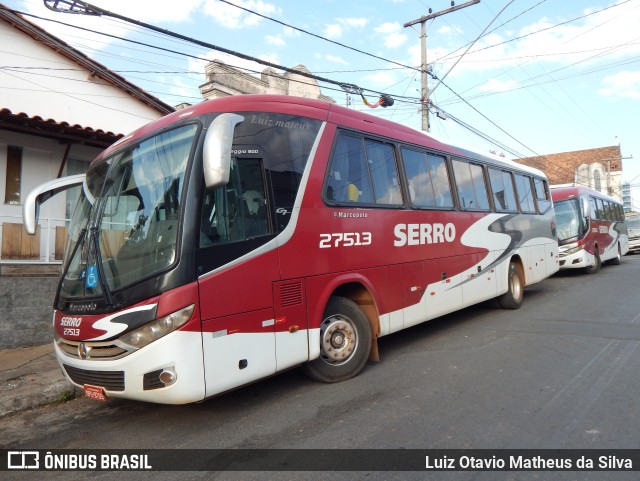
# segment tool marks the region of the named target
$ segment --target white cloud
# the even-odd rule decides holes
[[[258,16],[245,11],[225,3],[208,1],[204,3],[203,10],[205,14],[213,18],[215,22],[224,27],[234,29],[256,26],[262,19]],[[276,13],[282,11],[273,4],[265,2],[261,0],[235,0],[235,4],[244,8],[255,11],[266,16],[272,16]]]
[[[572,67],[563,73],[577,73],[595,64],[604,62],[611,63],[620,58],[640,54],[640,44],[636,39],[640,26],[640,9],[635,5],[621,5],[578,20],[562,24],[571,18],[556,17],[552,18],[540,17],[518,30],[510,29],[499,29],[494,33],[479,39],[452,72],[452,76],[471,71],[482,71],[503,70],[507,67],[524,65],[528,71],[532,66],[538,66],[545,71],[551,71],[564,66]],[[443,56],[434,54],[434,42],[430,43],[428,55],[430,62]],[[445,60],[444,71],[448,70],[459,57],[453,56]],[[467,41],[474,36],[467,35],[458,39]],[[446,45],[445,38],[438,44]],[[451,52],[456,49],[450,47],[447,51]],[[584,9],[583,14],[589,13]],[[459,50],[456,55],[463,53]]]
[[[385,46],[390,49],[397,48],[405,44],[408,38],[407,35],[400,33],[392,33],[394,34],[387,35],[385,39]]]
[[[123,37],[136,26],[122,22],[115,22],[106,17],[64,14],[60,12],[55,12],[43,7],[42,2],[25,2],[20,9],[38,16],[61,22],[73,24],[86,30],[81,32],[77,29],[53,22],[41,21],[35,17],[28,19],[40,25],[48,32],[57,37],[86,52],[95,49],[100,49],[113,42],[113,38],[97,33],[92,33],[92,31]],[[188,21],[193,13],[199,8],[203,0],[182,0],[179,9],[175,9],[175,3],[168,0],[156,0],[152,9],[146,2],[133,2],[129,0],[112,0],[105,6],[107,10],[146,23],[171,22],[176,23]],[[80,37],[80,45],[75,45]]]
[[[606,86],[598,91],[600,95],[608,97],[616,97],[640,99],[640,71],[633,72],[627,71],[622,71],[604,78],[603,82]]]
[[[335,63],[343,64],[344,65],[348,65],[348,62],[342,58],[343,57],[327,54],[324,58],[329,61]]]
[[[401,28],[400,24],[396,22],[392,23],[384,23],[374,28],[374,31],[378,33],[384,34],[388,34],[398,32]]]
[[[287,44],[286,43],[283,38],[279,36],[268,35],[265,37],[267,44],[276,46],[281,47],[285,46]]]
[[[283,30],[283,32],[286,37],[297,37],[301,36],[301,33],[298,31],[290,27],[284,27]]]
[[[403,27],[399,23],[395,22],[393,23],[384,23],[374,28],[375,32],[384,36],[384,43],[386,47],[391,49],[396,48],[404,44],[408,39],[406,34],[402,33]]]
[[[342,28],[340,25],[336,24],[329,24],[325,26],[324,32],[324,36],[325,36],[330,39],[340,38],[342,35]]]
[[[356,18],[350,17],[352,18],[338,18],[338,21],[345,26],[358,28],[362,28],[365,27],[368,22],[369,21],[365,18],[359,17],[361,18]]]
[[[354,28],[364,28],[369,21],[365,18],[359,18],[352,17],[348,18],[337,18],[336,21],[338,23],[330,24],[326,24],[324,32],[324,36],[330,39],[340,38],[344,34],[345,30],[348,30]]]
[[[396,83],[397,81],[396,79],[391,73],[382,71],[375,74],[369,75],[365,77],[367,84],[382,89],[386,88]]]

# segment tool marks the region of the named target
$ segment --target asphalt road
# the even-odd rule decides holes
[[[526,289],[524,305],[517,311],[505,311],[483,304],[380,339],[381,363],[369,363],[358,377],[340,384],[316,384],[296,369],[196,405],[164,406],[117,400],[104,403],[80,399],[2,420],[0,424],[0,445],[12,448],[64,449],[155,448],[209,449],[226,448],[325,448],[480,449],[522,448],[543,449],[640,449],[640,256],[626,256],[621,266],[605,266],[598,274],[562,273]],[[356,472],[302,472],[260,473],[256,472],[180,473],[179,479],[369,479],[518,480],[628,480],[640,478],[640,472],[413,472]],[[176,479],[176,473],[159,472],[151,473],[93,473],[92,479]],[[37,473],[43,479],[85,480],[87,473]],[[18,480],[30,473],[10,473]]]

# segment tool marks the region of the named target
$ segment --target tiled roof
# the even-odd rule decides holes
[[[4,129],[55,138],[62,140],[66,138],[67,140],[97,147],[104,148],[110,145],[123,136],[123,135],[79,125],[53,119],[44,119],[38,116],[30,116],[23,112],[15,113],[3,107],[0,111],[0,129]]]
[[[611,172],[622,171],[621,151],[620,146],[614,146],[560,153],[543,155],[543,156],[515,159],[516,162],[536,168],[543,171],[547,176],[551,184],[561,184],[574,182],[574,175],[576,170],[580,165],[587,164],[600,163]]]

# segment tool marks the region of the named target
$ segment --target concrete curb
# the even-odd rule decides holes
[[[83,394],[65,379],[57,362],[51,343],[34,347],[0,351],[0,417],[50,404],[59,403],[76,397]]]

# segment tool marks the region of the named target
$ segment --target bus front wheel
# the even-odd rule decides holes
[[[593,274],[598,273],[601,267],[601,259],[597,247],[594,252],[593,258],[593,262],[591,266],[585,268],[584,271],[588,274]]]
[[[517,309],[521,306],[523,299],[523,293],[524,285],[522,273],[518,265],[512,261],[509,265],[507,284],[508,289],[506,293],[498,297],[498,303],[502,309]]]
[[[313,379],[324,382],[339,382],[356,376],[363,368],[368,358],[371,348],[372,341],[371,330],[367,317],[354,301],[346,298],[334,296],[330,298],[325,309],[320,329],[320,357],[306,364],[305,371]]]

